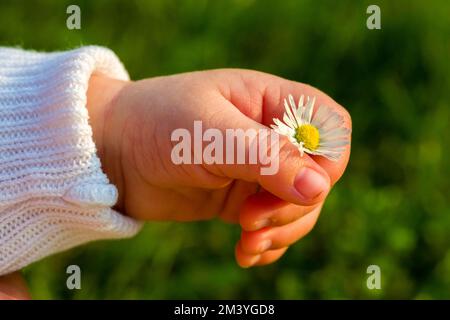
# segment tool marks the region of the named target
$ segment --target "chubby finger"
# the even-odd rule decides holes
[[[307,206],[322,202],[326,197],[331,186],[330,179],[326,171],[309,156],[304,153],[303,157],[297,147],[285,136],[280,136],[276,134],[266,126],[246,116],[241,112],[228,100],[218,93],[211,102],[215,106],[215,116],[205,120],[203,125],[211,129],[216,129],[218,135],[228,134],[233,143],[227,143],[222,146],[222,154],[227,155],[227,160],[202,165],[207,171],[218,177],[236,179],[259,184],[265,189],[286,201]],[[261,161],[261,149],[267,157]]]
[[[342,106],[326,94],[318,89],[306,84],[281,78],[273,75],[251,70],[216,70],[217,82],[221,84],[225,81],[228,83],[229,89],[224,96],[241,112],[246,116],[264,125],[269,126],[273,123],[274,118],[282,118],[284,112],[283,99],[291,94],[297,99],[302,95],[308,96],[316,98],[315,106],[325,105],[342,117],[343,121],[343,126],[351,130],[352,126],[351,118],[349,112]],[[346,146],[341,158],[335,162],[331,161],[319,156],[310,157],[327,172],[330,178],[332,186],[341,177],[344,172],[348,162],[350,153],[350,146]]]
[[[261,258],[253,265],[255,266],[261,266],[273,263],[274,262],[281,258],[285,253],[289,247],[285,247],[283,248],[273,250],[269,250],[261,254]]]
[[[240,246],[240,243],[238,243],[235,248],[235,257],[238,264],[240,266],[243,268],[246,268],[254,266],[259,266],[269,264],[274,262],[280,258],[285,253],[288,248],[282,248],[274,250],[270,250],[261,254],[254,255],[245,253]]]
[[[281,226],[292,222],[307,214],[319,206],[323,205],[323,202],[312,206],[306,206],[296,205],[285,201],[266,191],[263,191],[249,196],[243,204],[240,210],[239,221],[243,230],[248,231],[255,231],[267,226]]]
[[[280,227],[266,227],[259,230],[250,232],[246,231],[242,231],[240,242],[240,246],[245,254],[254,254],[252,255],[260,254],[268,250],[278,249],[289,246],[308,234],[313,228],[319,216],[321,207],[318,207],[310,213],[291,223]]]
[[[282,107],[282,100],[290,94],[297,98],[303,95],[317,98],[315,106],[325,105],[342,117],[343,127],[348,128],[351,132],[352,126],[351,116],[348,111],[342,106],[320,90],[309,85],[272,76],[268,76],[271,80],[267,86],[267,90],[264,91],[264,96],[263,117],[262,122],[268,125],[273,122],[273,118],[281,118],[284,111]],[[350,145],[347,145],[340,157],[337,161],[331,161],[321,156],[312,156],[310,157],[327,172],[333,186],[343,174],[348,163],[350,154]],[[314,113],[318,110],[316,106]],[[348,138],[351,140],[351,134]]]
[[[239,215],[240,209],[248,197],[253,194],[257,192],[259,187],[258,184],[245,181],[241,180],[234,180],[231,185],[225,197],[224,205],[222,210],[219,214],[220,218],[225,221],[231,223],[239,223]]]

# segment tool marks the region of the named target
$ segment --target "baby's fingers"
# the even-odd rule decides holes
[[[304,216],[323,204],[323,202],[312,206],[303,206],[292,204],[283,200],[268,192],[264,191],[247,197],[241,208],[239,218],[242,229],[246,231],[255,231],[267,226],[280,226],[288,224]]]
[[[289,246],[299,240],[311,231],[317,221],[320,211],[320,206],[310,213],[299,219],[289,224],[278,227],[268,227],[252,232],[243,231],[241,235],[240,246],[243,252],[247,254],[251,254],[255,255],[260,254],[268,250],[279,249]]]
[[[352,124],[350,115],[346,109],[323,92],[311,86],[306,84],[285,79],[273,75],[247,70],[218,71],[217,73],[224,75],[218,78],[223,81],[224,78],[228,80],[229,86],[228,95],[224,95],[236,108],[246,116],[266,126],[274,124],[274,118],[282,120],[285,112],[284,101],[289,95],[293,96],[296,103],[302,95],[309,97],[314,97],[315,101],[313,113],[316,113],[319,107],[323,105],[329,108],[330,111],[335,113],[341,117],[342,122],[341,127],[346,128],[351,132]],[[336,162],[328,160],[321,156],[312,156],[311,159],[325,170],[330,178],[331,185],[334,185],[344,172],[348,162],[350,153],[350,145],[346,145],[340,157]]]
[[[253,266],[257,266],[269,264],[274,262],[280,258],[285,253],[288,248],[283,248],[274,250],[270,250],[265,252],[261,254],[254,255],[243,252],[239,242],[235,249],[235,255],[237,263],[243,268],[247,268]]]

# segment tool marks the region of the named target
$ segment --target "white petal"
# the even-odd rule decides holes
[[[328,112],[328,107],[324,106],[325,105],[320,105],[316,113],[313,115],[311,123],[317,127],[324,121],[326,116],[327,118]]]
[[[321,146],[315,151],[321,154],[328,154],[326,153],[332,154],[336,154],[341,153],[345,151],[345,148],[335,148],[323,147]]]
[[[329,124],[336,124],[340,125],[343,121],[343,116],[336,112],[330,112],[330,116],[325,119],[324,124],[327,123],[332,122]]]
[[[320,155],[318,152],[310,150],[311,149],[304,148],[305,152],[306,152],[313,155]]]
[[[305,121],[304,120],[303,114],[304,116],[304,108],[303,106],[299,108],[298,108],[296,112],[296,116],[298,120],[299,118],[302,125]]]
[[[288,98],[284,100],[285,113],[283,115],[283,121],[273,118],[274,125],[269,126],[279,134],[286,136],[290,142],[297,146],[301,155],[305,153],[322,156],[334,161],[340,158],[341,154],[346,151],[345,146],[350,143],[350,137],[351,130],[344,127],[340,127],[343,123],[343,117],[331,109],[321,104],[314,115],[314,108],[316,97],[306,97],[306,104],[305,101],[305,96],[301,94],[297,106],[292,95],[288,95]],[[320,136],[320,142],[319,147],[315,150],[310,150],[305,147],[303,142],[298,142],[295,138],[296,128],[305,123],[312,124],[319,130]]]
[[[293,128],[297,127],[296,123],[292,121],[286,113],[283,116],[283,120],[286,125]]]
[[[350,134],[350,130],[348,128],[338,127],[321,133],[320,138],[323,139],[327,138],[331,139],[344,136],[345,137],[349,135]]]
[[[286,127],[288,128],[292,128],[290,129],[295,130],[295,127],[290,126],[284,123],[278,119],[276,118],[274,118],[273,121],[275,125],[280,126]]]
[[[331,112],[326,119],[323,120],[319,126],[325,131],[333,129],[337,127],[340,127],[343,123],[343,117],[338,114],[334,112]]]
[[[298,108],[302,107],[304,102],[304,95],[301,95],[299,99]]]
[[[308,123],[311,123],[312,119],[313,109],[314,109],[315,97],[313,97],[313,99],[307,105],[305,108],[305,118]]]
[[[293,111],[296,111],[297,110],[295,102],[292,95],[290,94],[289,93],[288,97],[290,105],[291,106]]]
[[[285,128],[277,126],[272,125],[271,128],[276,131],[275,132],[279,134],[286,135],[290,132],[285,129]]]
[[[297,109],[295,113],[294,112],[294,116],[295,118],[297,123],[297,127],[302,126],[300,125],[304,124],[304,122],[301,116],[300,114],[299,116],[299,111],[302,109]]]
[[[335,162],[339,160],[341,156],[341,154],[337,155],[333,155],[325,154],[323,156],[329,160],[333,161]]]
[[[270,126],[279,133],[285,135],[292,135],[292,137],[295,133],[295,129],[292,128],[279,121],[278,120],[279,124]]]
[[[321,143],[320,142],[320,146],[325,147],[332,147],[332,148],[336,147],[340,147],[345,146],[349,144],[349,141],[343,140],[338,140],[334,141],[329,141]]]
[[[328,159],[333,161],[337,161],[341,156],[345,149],[335,148],[326,148],[320,147],[314,151],[304,148],[307,153],[314,155],[322,156],[327,158]]]
[[[284,100],[285,112],[283,115],[283,120],[287,125],[292,127],[296,127],[297,125],[295,121],[295,118],[292,117],[289,106],[288,105],[286,100]]]
[[[325,137],[321,136],[320,139],[320,143],[325,142],[340,141],[345,141],[349,142],[350,141],[350,137],[348,136],[329,136]]]
[[[317,152],[316,154],[320,156],[326,157],[328,159],[334,161],[338,160],[341,156],[342,154],[341,152],[337,153],[331,152]]]
[[[302,95],[299,100],[298,106],[296,111],[296,115],[298,119],[302,119],[301,120],[302,125],[304,123],[303,118],[303,105],[304,95]]]
[[[295,116],[294,115],[293,111],[288,103],[286,99],[284,101],[285,111],[285,115],[289,118],[291,123],[295,126],[298,126],[298,124]],[[286,117],[282,118],[285,119],[285,118]],[[295,110],[294,111],[295,113]]]

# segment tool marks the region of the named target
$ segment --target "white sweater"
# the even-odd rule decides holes
[[[88,113],[86,107],[86,92],[90,75],[94,72],[100,72],[112,77],[126,80],[129,76],[118,59],[109,49],[91,46],[65,52],[40,53],[0,47],[0,275],[12,272],[48,255],[97,239],[130,237],[140,229],[140,223],[111,209],[117,199],[117,190],[102,171],[92,136],[92,130],[88,123]]]

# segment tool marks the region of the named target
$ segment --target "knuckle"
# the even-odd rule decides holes
[[[241,247],[244,252],[249,253],[258,253],[258,248],[255,248],[255,244],[256,244],[260,243],[262,239],[261,232],[255,231],[257,232],[253,232],[243,231],[241,237]]]

